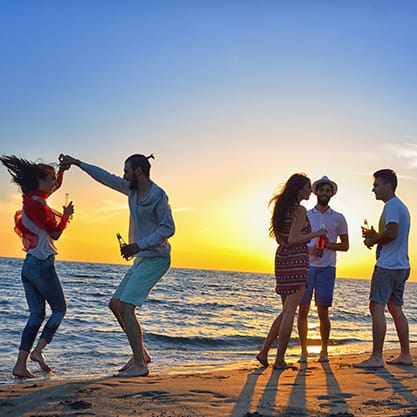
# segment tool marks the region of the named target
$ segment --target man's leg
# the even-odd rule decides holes
[[[391,364],[412,365],[412,358],[410,354],[409,343],[409,330],[408,321],[404,313],[403,314],[402,306],[388,303],[388,309],[390,313],[393,318],[399,340],[401,349],[400,355],[397,358],[387,361],[387,363]]]
[[[121,315],[119,311],[119,307],[120,299],[116,298],[111,298],[111,299],[108,305],[109,308],[112,312],[116,318],[120,326],[125,333],[125,328]]]
[[[301,354],[299,362],[306,362],[308,355],[307,345],[308,325],[308,316],[310,308],[310,304],[300,304],[298,312],[297,329],[298,329],[299,340],[301,347]]]
[[[118,305],[116,310],[120,315],[120,319],[121,325],[127,336],[133,352],[133,365],[120,373],[119,376],[143,376],[148,374],[148,369],[146,365],[146,358],[142,330],[136,315],[136,306],[141,306],[146,299],[152,289],[167,271],[171,262],[169,258],[144,258],[135,262],[121,282],[113,298],[119,298]],[[122,369],[128,367],[129,362]],[[149,362],[151,358],[147,354]]]
[[[120,301],[119,304],[119,310],[124,327],[124,330],[128,338],[133,354],[133,364],[127,369],[119,373],[118,376],[127,377],[145,376],[148,375],[149,371],[145,362],[143,336],[141,327],[136,315],[136,306]]]
[[[321,349],[320,356],[318,362],[328,362],[328,350],[329,338],[331,326],[329,315],[329,307],[317,306],[318,313],[320,324],[321,345]]]
[[[125,325],[119,310],[120,301],[121,300],[116,298],[112,298],[109,303],[109,308],[112,312],[116,318],[120,326],[126,335],[127,335],[125,328]],[[128,362],[119,369],[119,372],[123,371],[129,368],[133,365],[134,361],[134,360],[133,356]],[[144,353],[145,363],[149,363],[153,360],[152,359],[148,351],[144,347]]]
[[[320,325],[321,345],[321,350],[318,362],[328,362],[328,349],[331,326],[329,315],[329,309],[332,305],[335,281],[336,277],[336,271],[335,267],[328,266],[330,267],[317,268],[315,291],[315,297],[317,308]]]
[[[386,323],[384,311],[386,306],[372,301],[370,303],[370,308],[372,319],[372,325],[373,347],[372,353],[370,357],[366,360],[360,363],[352,365],[355,367],[362,368],[379,368],[384,367],[383,354],[383,345],[385,337],[386,331]]]

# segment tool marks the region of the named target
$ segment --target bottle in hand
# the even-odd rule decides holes
[[[316,245],[319,249],[323,250],[325,246],[325,236],[323,235],[324,236],[319,236],[317,237],[317,241]],[[321,228],[322,229],[324,229],[324,225],[322,223]]]
[[[362,237],[365,238],[366,238],[368,231],[372,230],[373,228],[373,226],[369,227],[368,220],[365,218],[363,222],[363,226],[361,227],[362,233]]]
[[[66,193],[65,196],[65,207],[67,207],[70,203],[71,202],[69,193]],[[73,218],[73,215],[70,215],[69,218],[70,222]]]
[[[116,236],[119,243],[120,248],[121,248],[127,245],[127,244],[122,237],[120,233],[116,233]],[[124,257],[126,261],[128,261],[132,259],[132,256],[128,256],[130,257]]]

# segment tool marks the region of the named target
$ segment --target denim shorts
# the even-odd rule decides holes
[[[403,296],[406,282],[410,273],[410,269],[389,269],[378,267],[376,265],[372,277],[369,300],[382,305],[391,304],[402,306],[403,304]]]
[[[316,267],[310,266],[309,273],[307,281],[307,285],[300,303],[301,304],[307,305],[311,303],[313,292],[314,291],[316,305],[322,307],[328,307],[332,306],[333,295],[336,275],[336,269],[333,267]]]
[[[120,299],[120,301],[134,305],[138,307],[142,305],[152,289],[168,270],[170,265],[170,258],[164,257],[144,257],[146,258],[136,259],[132,267],[128,271],[120,283],[113,296],[116,299]]]

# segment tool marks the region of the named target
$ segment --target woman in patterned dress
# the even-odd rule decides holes
[[[278,347],[274,368],[279,369],[289,368],[284,358],[291,334],[296,310],[306,286],[309,266],[309,257],[307,244],[312,238],[325,235],[324,229],[312,233],[306,213],[306,208],[300,205],[301,200],[308,200],[311,193],[311,180],[304,174],[293,174],[284,185],[279,194],[275,195],[270,202],[274,205],[270,228],[270,236],[275,238],[278,244],[275,260],[276,291],[281,297],[283,307],[281,312],[274,321],[262,348],[256,358],[263,366],[268,366],[268,351],[278,336]]]

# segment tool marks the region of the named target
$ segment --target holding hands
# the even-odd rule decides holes
[[[80,160],[73,157],[69,155],[60,154],[59,157],[60,166],[67,167],[66,169],[70,169],[68,168],[72,165],[77,165],[79,166],[81,162]]]
[[[59,162],[58,181],[57,181],[59,184],[58,189],[62,184],[64,170],[65,171],[69,170],[71,166],[74,162],[72,161],[79,161],[67,155],[60,154],[58,158]],[[69,218],[70,219],[71,219],[73,214],[74,214],[74,205],[72,201],[65,201],[65,203],[63,207],[63,214]],[[68,198],[68,193],[67,196]]]

